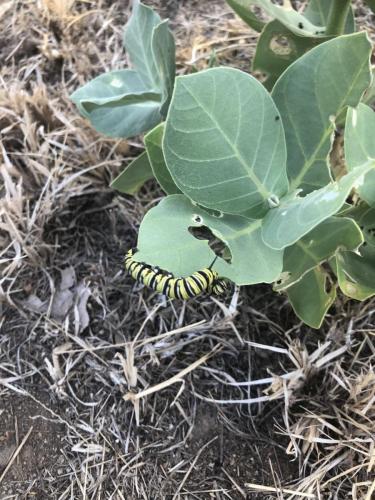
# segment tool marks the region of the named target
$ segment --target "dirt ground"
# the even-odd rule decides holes
[[[133,283],[123,272],[122,259],[127,249],[134,246],[139,225],[145,213],[162,195],[151,181],[134,197],[120,195],[108,187],[120,170],[142,150],[142,139],[112,140],[97,134],[79,114],[67,96],[77,87],[103,71],[125,67],[126,57],[121,46],[122,30],[131,10],[127,2],[112,0],[17,0],[0,2],[0,173],[2,178],[0,208],[0,499],[290,499],[295,498],[372,500],[375,489],[375,385],[374,362],[375,302],[338,301],[319,332],[311,330],[298,322],[284,296],[274,294],[269,286],[244,287],[222,301],[207,297],[185,303],[167,300]],[[155,7],[163,17],[169,17],[177,41],[179,74],[206,67],[215,48],[218,63],[249,70],[257,37],[221,0],[202,2],[195,0],[157,0],[144,2]],[[359,24],[373,37],[374,16],[359,2],[356,13]]]

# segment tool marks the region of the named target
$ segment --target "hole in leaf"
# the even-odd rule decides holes
[[[194,214],[193,217],[193,221],[198,224],[202,224],[203,220],[201,216],[196,214]]]
[[[252,74],[256,79],[262,83],[263,83],[268,79],[269,75],[269,73],[258,71],[254,71]]]
[[[341,179],[346,173],[346,165],[344,151],[344,139],[343,135],[340,130],[335,130],[334,137],[330,154],[329,158],[332,170],[335,180]]]
[[[249,8],[249,9],[258,19],[264,21],[262,22],[266,22],[267,20],[267,16],[266,16],[261,8],[257,6],[251,5]]]
[[[269,48],[277,55],[282,56],[286,56],[290,55],[292,51],[292,47],[290,45],[289,40],[286,36],[282,35],[276,35],[271,39]]]
[[[328,261],[324,262],[317,268],[325,273],[325,284],[324,288],[326,293],[329,295],[335,285],[335,281],[334,275]]]
[[[375,228],[373,227],[365,227],[363,230],[361,226],[365,240],[366,241],[362,244],[364,245],[368,243],[369,244],[373,246],[375,246]]]
[[[228,246],[221,240],[214,235],[210,229],[206,226],[202,226],[200,227],[189,227],[188,229],[191,234],[196,238],[200,240],[207,240],[209,246],[215,255],[230,263],[232,259],[232,255]]]
[[[199,204],[196,205],[202,210],[206,212],[210,215],[216,217],[223,217],[223,212],[210,208],[205,207]],[[193,216],[196,217],[196,215]],[[199,214],[198,217],[200,217]]]
[[[330,294],[334,286],[334,284],[332,280],[330,275],[328,273],[326,276],[324,288],[325,289],[325,293],[328,295]]]

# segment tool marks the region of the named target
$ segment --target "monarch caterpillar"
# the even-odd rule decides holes
[[[172,299],[176,298],[186,300],[190,298],[195,297],[205,292],[209,294],[222,295],[228,288],[228,284],[226,280],[219,278],[217,273],[211,269],[213,264],[209,267],[193,273],[191,276],[183,278],[176,278],[172,275],[154,268],[147,264],[135,261],[133,257],[135,251],[130,248],[125,257],[125,268],[135,280]]]

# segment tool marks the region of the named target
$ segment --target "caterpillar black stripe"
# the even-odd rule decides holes
[[[228,288],[228,284],[226,280],[219,278],[217,273],[210,268],[206,268],[196,272],[190,276],[183,278],[176,278],[172,275],[160,270],[152,268],[150,265],[133,260],[135,251],[132,249],[126,253],[124,264],[125,268],[134,279],[158,292],[163,294],[172,299],[179,299],[186,300],[204,293],[222,295]]]

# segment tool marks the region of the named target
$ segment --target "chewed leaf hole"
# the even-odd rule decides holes
[[[325,286],[324,287],[326,294],[329,295],[334,287],[334,280],[331,268],[328,262],[323,262],[318,268],[326,274]]]
[[[206,212],[210,215],[219,218],[224,216],[223,212],[210,208],[205,207],[199,204],[196,205],[203,211]],[[196,215],[192,216],[195,217],[195,216]],[[200,217],[199,214],[198,217]]]
[[[255,71],[252,72],[253,76],[255,76],[257,80],[258,80],[262,83],[263,83],[267,80],[270,75],[269,73],[265,72],[263,72],[255,70]]]
[[[271,40],[269,45],[271,50],[277,55],[282,56],[286,56],[290,55],[292,51],[292,47],[290,45],[289,40],[286,36],[280,35],[275,35]]]
[[[362,232],[364,239],[362,246],[365,247],[369,244],[371,247],[375,247],[375,226],[363,225],[359,226]]]
[[[221,240],[214,235],[210,229],[206,226],[202,226],[200,227],[189,227],[188,229],[191,234],[196,238],[200,240],[207,240],[208,244],[211,249],[217,256],[230,263],[232,259],[232,255],[230,250],[228,246]]]
[[[327,278],[325,282],[325,286],[324,286],[326,294],[329,295],[331,292],[334,286],[334,285],[331,279],[327,276]]]
[[[194,214],[193,217],[192,216],[194,222],[198,224],[202,224],[203,220],[201,216],[196,214]]]
[[[276,291],[280,291],[285,282],[286,283],[290,277],[291,273],[287,271],[286,271],[282,273],[281,274],[278,278],[274,283],[274,288]]]

